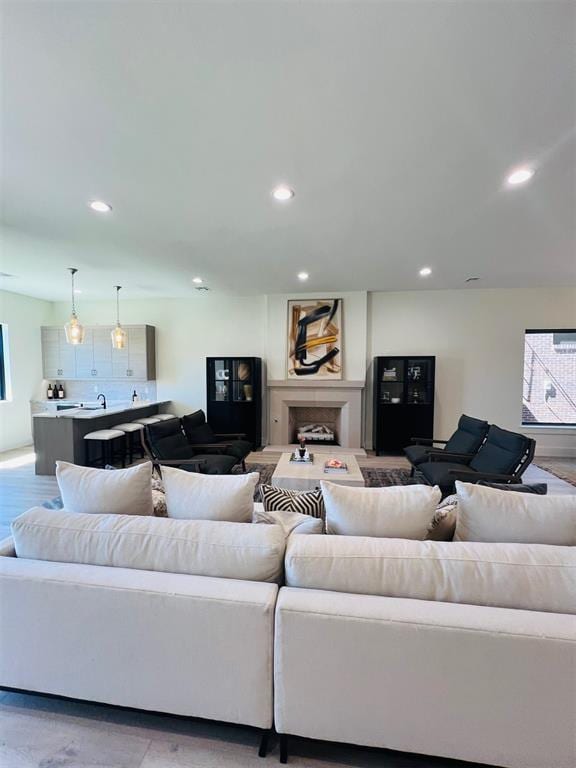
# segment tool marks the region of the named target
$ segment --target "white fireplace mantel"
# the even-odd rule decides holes
[[[337,388],[344,389],[365,389],[365,380],[342,380],[330,379],[326,380],[322,379],[306,379],[306,377],[283,380],[269,380],[267,383],[268,388],[327,389]]]
[[[348,448],[362,448],[362,392],[365,386],[365,381],[327,380],[315,379],[306,381],[299,380],[269,380],[267,384],[269,408],[269,442],[273,445],[288,444],[290,431],[289,408],[302,406],[335,407],[341,408],[340,423],[340,441],[342,446]]]

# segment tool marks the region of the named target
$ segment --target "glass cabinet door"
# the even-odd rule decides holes
[[[431,361],[420,358],[408,358],[406,368],[406,403],[416,405],[418,404],[427,405],[431,404],[433,397],[432,368]]]
[[[212,372],[211,391],[210,395],[212,400],[222,402],[229,400],[230,371],[227,359],[217,359],[212,362]]]
[[[232,400],[235,402],[249,402],[253,401],[254,387],[252,363],[250,359],[235,359],[231,361],[232,377]]]

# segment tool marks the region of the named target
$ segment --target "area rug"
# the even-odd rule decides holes
[[[410,485],[415,481],[410,476],[410,471],[405,469],[390,469],[359,467],[365,480],[366,487],[384,487],[400,485]],[[260,484],[270,484],[276,464],[247,463],[247,470],[250,472],[259,472],[260,476]],[[260,501],[258,489],[255,495],[255,501]]]
[[[534,464],[540,468],[551,473],[560,479],[576,487],[576,460],[567,458],[565,459],[560,458],[558,459],[552,458],[548,459],[538,459]]]

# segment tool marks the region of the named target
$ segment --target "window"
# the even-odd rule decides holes
[[[576,329],[557,329],[553,330],[525,330],[522,423],[526,425],[536,424],[576,426]]]
[[[5,348],[6,335],[4,326],[0,323],[0,401],[6,400],[6,389],[7,373],[6,369],[7,365],[7,354]]]

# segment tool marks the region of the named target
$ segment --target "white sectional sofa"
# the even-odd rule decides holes
[[[265,735],[273,723],[281,737],[281,760],[287,760],[287,738],[292,735],[463,759],[508,768],[576,768],[576,551],[575,547],[504,544],[447,543],[359,537],[290,535],[286,546],[282,526],[79,514],[33,509],[14,522],[14,537],[0,545],[0,686],[249,725],[262,730],[261,754],[265,754]],[[286,586],[278,589],[284,566]]]
[[[31,510],[15,522],[25,557],[17,557],[12,539],[5,540],[0,547],[0,686],[143,709],[249,725],[267,732],[273,723],[273,632],[278,583],[282,568],[285,538],[276,526],[168,520],[146,517],[87,515]],[[50,550],[70,560],[83,558],[93,564],[48,561]],[[188,567],[188,573],[168,573],[175,558]],[[161,541],[160,529],[176,529],[172,542]],[[156,571],[138,568],[141,559]],[[217,543],[206,539],[214,537],[214,525],[219,529]],[[24,531],[26,515],[34,529]],[[200,574],[223,572],[228,578]],[[103,532],[102,517],[111,521]],[[187,528],[192,531],[185,542],[182,537]],[[85,540],[91,537],[99,538],[95,545]]]
[[[286,587],[281,588],[276,609],[275,646],[275,725],[282,738],[282,762],[287,758],[286,734],[393,749],[516,768],[575,768],[576,762],[576,558],[574,548],[532,545],[423,542],[336,536],[292,537],[286,550]]]

